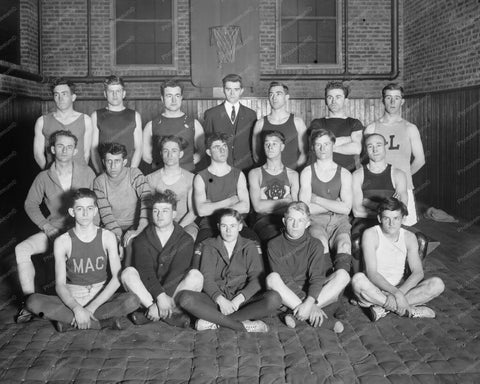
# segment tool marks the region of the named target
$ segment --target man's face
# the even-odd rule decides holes
[[[106,98],[109,105],[117,107],[117,106],[121,106],[123,105],[123,101],[126,95],[126,92],[122,86],[123,85],[117,84],[110,84],[112,85],[108,85],[106,91],[104,91],[104,94]]]
[[[155,227],[162,229],[167,228],[171,226],[176,215],[176,211],[174,211],[171,204],[162,202],[163,203],[154,203],[152,211],[152,216]]]
[[[211,147],[207,150],[207,154],[210,156],[213,161],[220,163],[226,162],[228,157],[228,148],[227,143],[224,142],[220,140],[217,140],[212,143]]]
[[[239,100],[241,96],[243,93],[244,89],[241,87],[240,82],[233,82],[227,81],[223,89],[226,98],[228,102],[232,104],[236,104]]]
[[[53,91],[54,101],[58,110],[66,110],[71,108],[76,98],[76,95],[71,93],[69,86],[65,84],[61,84],[56,86]]]
[[[385,92],[385,96],[383,100],[383,101],[385,108],[386,111],[390,114],[401,114],[401,108],[404,103],[404,99],[402,98],[401,91],[399,90],[388,90]]]
[[[386,154],[385,143],[383,138],[377,135],[373,135],[368,137],[365,144],[367,152],[369,159],[374,162],[378,162],[384,160]]]
[[[327,91],[326,102],[328,109],[332,112],[339,112],[343,110],[345,101],[346,100],[343,89],[331,89]]]
[[[286,105],[288,98],[289,100],[289,95],[287,95],[283,87],[284,86],[275,86],[270,89],[269,94],[269,101],[272,108],[273,109],[277,110],[282,108]]]
[[[74,203],[72,208],[69,208],[69,213],[75,220],[77,224],[84,225],[88,225],[92,223],[94,218],[97,213],[98,209],[95,203],[93,198],[87,197],[82,197],[84,198],[77,199]]]
[[[276,136],[268,136],[265,138],[264,147],[265,153],[267,158],[271,159],[280,156],[285,146],[282,142],[282,140]]]
[[[164,164],[170,166],[174,166],[179,164],[180,159],[183,155],[183,151],[179,147],[178,143],[172,141],[168,141],[163,144],[162,151],[162,159]]]
[[[293,239],[297,239],[303,236],[306,229],[310,226],[310,221],[308,217],[302,212],[295,209],[290,209],[287,214],[287,216],[282,219],[285,226],[286,233],[289,238]]]
[[[232,216],[223,216],[220,221],[218,225],[220,232],[222,238],[224,242],[233,243],[237,241],[239,233],[243,227],[242,223],[238,222],[236,218]]]
[[[176,112],[176,111],[180,110],[182,103],[183,98],[182,93],[182,91],[180,87],[166,87],[164,90],[164,95],[162,98],[165,108],[166,109],[172,112]]]
[[[127,159],[124,159],[122,154],[115,154],[107,153],[105,156],[104,163],[106,170],[107,174],[112,178],[115,178],[119,176],[124,168],[127,162]]]
[[[403,221],[403,217],[400,210],[394,211],[384,210],[382,214],[377,217],[381,225],[383,232],[387,234],[393,235],[398,233],[401,227]]]
[[[57,136],[55,143],[55,145],[51,147],[51,151],[54,156],[56,161],[63,162],[72,162],[73,158],[77,151],[75,144],[75,140],[71,137],[65,136]]]
[[[324,135],[316,138],[314,145],[314,149],[316,156],[317,159],[325,159],[332,158],[333,156],[333,144],[328,135]]]

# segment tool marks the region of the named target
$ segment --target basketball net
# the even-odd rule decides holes
[[[243,43],[241,34],[241,30],[239,26],[216,26],[210,28],[210,44],[211,46],[215,45],[217,54],[218,67],[221,67],[223,63],[231,63],[235,61],[236,45],[238,37],[241,43]]]

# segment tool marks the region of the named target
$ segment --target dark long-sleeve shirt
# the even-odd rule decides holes
[[[179,283],[184,277],[190,268],[193,256],[193,239],[176,223],[174,223],[174,231],[164,246],[162,246],[155,229],[155,225],[149,225],[133,242],[133,265],[137,270],[145,287],[152,295],[155,299],[160,294],[165,292],[171,297]]]
[[[271,240],[268,244],[268,258],[272,272],[278,272],[284,282],[299,298],[304,298],[306,294],[316,300],[325,282],[328,265],[324,256],[322,243],[317,239],[312,237],[307,231],[301,238],[294,240],[288,239],[284,233]]]
[[[242,293],[246,301],[247,301],[261,289],[260,279],[264,272],[262,259],[256,244],[251,240],[239,236],[230,259],[223,241],[219,235],[218,237],[205,240],[202,244],[202,251],[200,269],[204,277],[204,282],[203,291],[215,301],[218,296],[223,295],[229,300]]]

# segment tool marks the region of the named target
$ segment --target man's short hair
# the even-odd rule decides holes
[[[64,130],[56,130],[50,137],[50,146],[55,146],[57,139],[57,138],[61,136],[73,138],[74,142],[76,148],[78,142],[78,138],[70,131]]]
[[[399,200],[393,197],[389,197],[384,199],[379,203],[379,204],[377,208],[377,213],[380,217],[384,211],[395,211],[400,210],[401,212],[402,217],[404,217],[408,215],[408,210],[405,204]]]
[[[151,203],[152,207],[156,204],[162,203],[166,203],[171,205],[172,206],[172,210],[176,211],[177,205],[177,197],[174,191],[170,190],[171,189],[167,189],[162,192],[158,191],[154,193],[151,199]]]
[[[270,93],[271,89],[274,87],[279,86],[284,88],[285,94],[289,94],[289,89],[287,85],[285,83],[277,81],[273,81],[269,84],[268,93]]]
[[[74,205],[77,200],[84,198],[92,198],[94,202],[95,205],[97,205],[97,196],[94,191],[88,188],[80,188],[74,192],[71,199],[71,207],[73,208]]]
[[[371,137],[377,136],[383,139],[384,144],[386,145],[388,143],[384,136],[382,134],[376,133],[370,133],[372,134],[367,134],[364,139],[365,146],[366,144],[368,139]]]
[[[166,81],[165,81],[161,84],[160,88],[162,97],[166,96],[165,95],[165,89],[168,87],[172,88],[179,87],[181,91],[182,96],[183,95],[184,86],[175,80],[171,79]]]
[[[187,147],[189,143],[188,142],[188,141],[181,137],[174,135],[170,135],[166,136],[161,136],[158,140],[158,148],[163,151],[163,146],[168,142],[172,142],[177,143],[181,151],[184,151]]]
[[[388,83],[382,90],[382,99],[384,99],[388,90],[396,90],[400,91],[402,99],[403,97],[404,99],[404,90],[402,86],[400,84],[396,83]]]
[[[317,130],[313,131],[310,137],[310,139],[311,147],[314,148],[315,142],[318,138],[325,136],[328,136],[330,140],[334,145],[336,141],[336,137],[332,131],[328,130],[322,128],[322,129]]]
[[[222,80],[223,87],[225,88],[227,82],[238,82],[240,83],[240,87],[243,88],[243,81],[241,76],[237,74],[227,74]]]
[[[279,138],[282,142],[284,145],[286,140],[285,137],[285,136],[281,131],[275,130],[266,130],[264,131],[263,132],[263,141],[265,141],[267,137],[275,137]]]
[[[326,100],[328,92],[329,91],[333,89],[339,89],[343,91],[345,98],[348,98],[350,91],[350,87],[342,82],[340,81],[332,81],[328,82],[325,88],[325,100]]]
[[[102,145],[101,152],[101,157],[104,161],[105,160],[108,153],[112,155],[116,155],[121,154],[123,159],[126,159],[128,155],[125,145],[118,143],[112,142],[114,143],[106,143]]]
[[[225,209],[221,209],[218,213],[218,224],[222,223],[221,222],[221,219],[226,216],[231,216],[235,218],[239,223],[243,223],[243,219],[241,215],[237,210],[231,208],[227,208]]]
[[[61,77],[53,79],[50,85],[50,88],[53,95],[55,87],[59,86],[60,85],[67,85],[69,88],[72,95],[75,94],[76,94],[76,85],[72,82],[62,77]]]
[[[214,141],[220,141],[224,143],[228,143],[228,140],[229,136],[224,133],[213,132],[215,133],[208,134],[206,137],[205,143],[206,145],[206,149],[210,149]]]
[[[284,217],[287,218],[291,210],[295,210],[300,212],[305,215],[309,220],[310,216],[310,210],[307,204],[301,201],[296,201],[289,203],[284,213]]]
[[[121,85],[123,89],[125,86],[124,82],[122,78],[116,75],[110,75],[105,78],[103,83],[104,87],[104,90],[107,91],[109,85]]]

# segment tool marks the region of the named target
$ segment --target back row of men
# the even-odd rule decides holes
[[[334,252],[333,272],[328,280],[335,288],[327,289],[331,300],[339,295],[349,280],[351,251],[349,214],[352,207],[356,218],[355,227],[362,228],[376,224],[376,209],[381,198],[393,196],[406,203],[410,201],[407,191],[407,175],[386,162],[387,142],[381,134],[375,132],[364,139],[370,162],[352,174],[334,161],[335,153],[348,152],[360,153],[362,131],[350,129],[351,136],[338,138],[329,130],[325,129],[324,122],[349,119],[331,117],[314,121],[310,137],[312,162],[300,174],[283,163],[299,159],[292,167],[300,166],[306,154],[302,144],[305,133],[305,124],[287,113],[286,119],[294,124],[296,134],[283,129],[286,123],[272,124],[270,117],[284,110],[288,90],[283,84],[273,83],[270,88],[272,114],[257,122],[253,134],[254,153],[262,146],[265,164],[249,171],[249,192],[246,179],[241,170],[229,164],[249,161],[248,141],[236,145],[236,139],[246,133],[242,129],[232,136],[214,129],[207,135],[205,152],[211,160],[210,165],[195,176],[180,165],[187,152],[191,168],[201,157],[193,145],[188,151],[189,141],[195,143],[204,135],[197,120],[190,129],[185,115],[180,112],[180,117],[190,136],[186,139],[177,134],[184,128],[176,125],[172,132],[161,131],[149,149],[150,153],[158,153],[160,168],[145,179],[136,167],[127,167],[129,160],[127,145],[105,141],[98,152],[106,171],[95,179],[93,171],[81,163],[88,158],[86,129],[82,146],[71,131],[63,129],[51,132],[49,149],[54,158],[52,165],[35,179],[25,204],[26,211],[41,230],[15,247],[22,290],[27,297],[34,292],[33,282],[35,273],[31,259],[32,254],[46,252],[49,240],[68,227],[68,217],[78,219],[65,205],[65,193],[84,187],[94,189],[103,226],[115,233],[120,255],[125,251],[126,266],[131,264],[131,240],[141,234],[148,225],[148,200],[152,191],[174,190],[174,217],[189,235],[199,243],[221,232],[221,218],[216,215],[222,209],[230,209],[240,224],[249,212],[251,199],[256,215],[252,221],[254,231],[242,225],[237,225],[243,237],[265,242],[279,235],[285,220],[284,214],[290,203],[301,199],[307,206],[310,234],[321,241],[325,260],[329,259],[329,249]],[[206,112],[205,121],[220,127],[227,125],[215,121],[225,115],[230,101],[233,106],[229,119],[230,127],[235,130],[242,121],[242,106],[236,110],[231,96],[225,103]],[[386,110],[384,121],[396,109],[399,120],[400,107],[403,101],[401,89],[386,89],[384,99]],[[342,84],[327,86],[327,102],[332,115],[348,94]],[[180,110],[182,92],[180,86],[168,83],[161,89],[166,107],[174,105]],[[68,84],[61,84],[53,87],[57,106],[72,105],[75,96]],[[227,97],[234,95],[237,101],[243,91],[239,76],[224,78],[224,90]],[[72,267],[75,271],[85,273],[98,267],[94,262],[81,259]],[[106,89],[107,100],[120,100],[123,109],[124,85],[118,84],[120,92],[116,94],[109,84]],[[152,121],[145,127],[147,143],[152,143],[153,125]],[[51,214],[46,218],[39,209],[43,201]],[[243,143],[243,157],[231,157]],[[73,159],[79,152],[85,154],[74,164]],[[139,160],[136,149],[130,163]],[[37,125],[44,124],[48,115],[38,120]],[[99,135],[93,135],[96,149]],[[112,131],[109,139],[119,139]],[[100,114],[98,110],[93,116],[94,122]],[[412,124],[403,128],[410,133]],[[390,135],[390,147],[396,135]],[[296,154],[285,158],[284,152]],[[156,122],[161,124],[165,114]],[[294,142],[294,149],[286,150]],[[82,121],[88,122],[88,117],[82,117]]]

